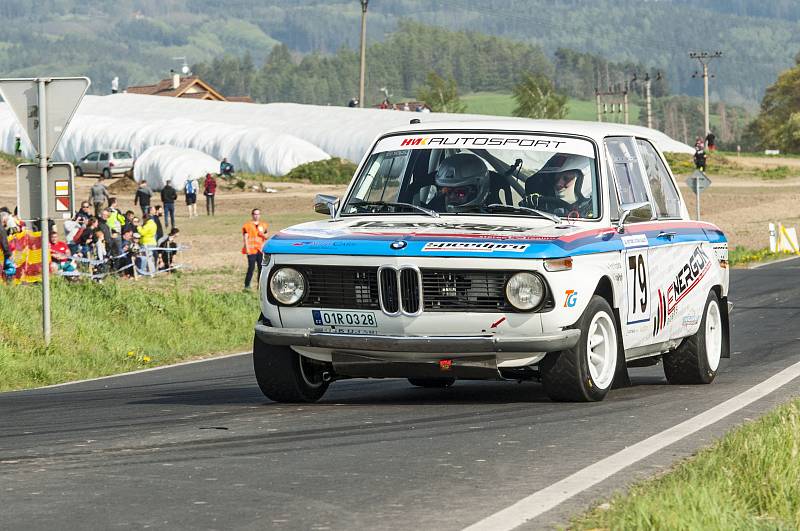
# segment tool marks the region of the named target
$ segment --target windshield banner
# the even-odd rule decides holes
[[[446,134],[428,133],[420,134],[405,134],[387,137],[380,140],[373,153],[410,149],[476,149],[555,152],[580,155],[594,159],[594,151],[590,142],[582,139],[555,136],[495,133],[450,133]]]

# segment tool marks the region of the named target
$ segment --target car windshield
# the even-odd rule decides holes
[[[342,215],[421,213],[420,207],[439,214],[497,214],[555,218],[551,215],[570,218],[595,219],[600,217],[599,189],[594,148],[590,141],[578,138],[541,134],[465,133],[422,133],[389,136],[379,141],[363,166],[342,209]]]

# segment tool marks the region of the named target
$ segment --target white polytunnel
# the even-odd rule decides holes
[[[332,157],[340,157],[356,162],[360,161],[376,137],[388,129],[409,124],[410,119],[418,118],[426,122],[497,120],[494,116],[438,113],[424,113],[284,103],[261,104],[207,101],[121,93],[107,96],[85,96],[54,156],[54,160],[74,161],[92,151],[104,148],[120,148],[130,151],[136,158],[151,146],[166,145],[195,149],[217,159],[225,157],[239,170],[283,176],[298,165]],[[14,136],[23,132],[6,103],[0,103],[0,150],[13,152]],[[692,153],[692,148],[657,131],[630,125],[631,134],[647,129],[661,151]],[[25,140],[24,155],[32,158],[33,151]]]
[[[220,161],[198,150],[167,145],[159,145],[148,148],[137,158],[134,168],[134,179],[138,182],[145,180],[153,190],[161,190],[168,180],[176,190],[181,191],[186,181],[189,177],[197,179],[201,186],[206,173],[218,173]]]

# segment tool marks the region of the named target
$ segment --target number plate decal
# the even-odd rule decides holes
[[[627,324],[634,324],[650,321],[649,286],[648,251],[647,247],[640,250],[630,251],[626,252],[626,261],[624,265],[626,270],[627,284]]]
[[[352,328],[377,328],[377,319],[374,312],[350,311],[312,310],[312,315],[315,326],[319,326],[337,328],[337,327]]]

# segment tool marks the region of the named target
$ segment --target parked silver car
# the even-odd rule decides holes
[[[77,176],[88,175],[102,175],[106,178],[110,178],[114,175],[125,175],[133,172],[134,159],[128,151],[121,149],[109,149],[92,152],[86,155],[75,164],[75,173]]]

